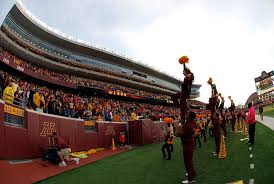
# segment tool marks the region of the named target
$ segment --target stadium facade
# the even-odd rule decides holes
[[[166,95],[170,95],[181,90],[180,88],[182,81],[175,78],[167,74],[158,71],[142,63],[134,61],[133,59],[126,56],[81,40],[78,40],[64,34],[56,31],[40,21],[32,15],[29,11],[25,9],[23,5],[19,0],[11,9],[2,23],[0,34],[0,39],[1,47],[15,55],[21,59],[29,62],[44,68],[62,73],[73,74],[82,77],[94,79],[100,81],[121,85],[127,87],[144,90],[150,92]],[[201,85],[194,84],[192,90],[192,97],[194,98],[199,97],[199,89]],[[85,65],[95,69],[96,70],[89,70],[78,68],[74,66],[64,64],[64,61],[68,63],[72,63],[80,65]],[[107,76],[104,72],[100,72],[100,69],[108,71],[119,75]]]

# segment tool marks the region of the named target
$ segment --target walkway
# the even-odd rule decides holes
[[[11,164],[6,160],[0,160],[0,164],[1,172],[0,171],[1,184],[30,184],[47,178],[53,176],[60,174],[66,171],[74,169],[81,166],[89,164],[113,155],[118,154],[125,151],[127,151],[123,149],[121,150],[122,149],[114,151],[108,150],[104,150],[100,152],[93,154],[89,155],[89,157],[85,159],[81,159],[79,165],[75,165],[74,162],[70,163],[68,163],[67,167],[61,168],[57,166],[51,164],[46,161],[45,162],[40,159],[34,159],[31,163],[17,164]]]
[[[256,115],[256,120],[260,122],[274,131],[274,118],[265,116],[264,115],[263,120],[261,120],[259,115]]]

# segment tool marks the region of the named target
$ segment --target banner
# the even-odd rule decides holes
[[[108,91],[108,94],[122,96],[127,96],[127,94],[123,92],[117,91]]]
[[[4,104],[4,123],[10,125],[18,127],[25,127],[25,110],[21,108],[13,106],[13,105]]]
[[[96,122],[94,121],[89,121],[91,120],[87,121],[84,121],[85,130],[88,131],[97,131],[97,126],[98,126]]]
[[[15,107],[10,105],[4,104],[4,112],[9,114],[17,116],[24,117],[24,113],[25,111],[23,109]]]

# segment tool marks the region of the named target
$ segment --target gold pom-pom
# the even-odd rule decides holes
[[[172,123],[173,121],[173,119],[168,117],[166,117],[165,119],[164,117],[164,122],[167,123]]]
[[[189,58],[187,56],[183,56],[179,58],[179,62],[180,64],[184,64],[189,63]]]

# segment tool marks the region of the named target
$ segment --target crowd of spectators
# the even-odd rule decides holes
[[[124,101],[99,97],[89,97],[62,90],[51,89],[47,87],[40,86],[29,81],[23,80],[18,75],[9,73],[0,69],[0,93],[5,102],[33,109],[41,112],[63,116],[75,118],[92,119],[96,119],[108,121],[123,121],[134,120],[140,118],[148,118],[154,121],[158,121],[168,116],[178,117],[179,113],[178,109],[169,106],[157,105],[153,105],[146,103]],[[107,83],[65,74],[54,72],[47,69],[43,69],[21,60],[0,48],[0,53],[18,65],[25,68],[49,77],[55,79],[61,80],[68,83],[111,91],[118,91],[139,96],[149,97],[159,99],[170,99],[169,96],[150,93],[143,91]],[[197,107],[205,107],[205,104],[196,100],[190,100],[190,106]],[[208,115],[210,112],[201,108],[191,109],[198,114]]]
[[[37,45],[33,45],[33,43],[31,42],[29,42],[29,44],[24,43],[24,41],[17,38],[13,36],[10,32],[3,28],[2,28],[4,32],[8,36],[12,38],[14,40],[13,41],[34,53],[39,55],[45,58],[68,65],[76,67],[90,70],[103,73],[111,76],[115,76],[142,83],[147,84],[165,89],[169,90],[171,89],[162,85],[157,84],[147,80],[132,76],[132,75],[116,72],[118,71],[113,71],[100,68],[92,66],[92,65],[79,62],[74,62],[76,61],[69,60],[66,58],[61,59],[61,55],[56,53],[54,56],[54,53],[49,51],[48,49],[46,50],[41,51],[41,48],[37,48]]]
[[[7,72],[0,70],[0,75],[1,81],[4,81],[1,88],[4,89],[3,96],[4,101],[17,105],[26,106],[37,111],[68,117],[89,119],[93,118],[96,119],[110,121],[122,121],[133,120],[139,118],[148,118],[156,121],[164,118],[167,116],[176,116],[179,112],[173,107],[158,105],[152,105],[147,103],[133,102],[129,102],[118,100],[99,97],[93,97],[81,96],[78,94],[74,94],[60,90],[49,89],[27,81],[22,80],[19,76],[8,74]]]
[[[52,89],[45,87],[23,80],[17,75],[12,75],[4,71],[0,70],[1,91],[3,91],[3,98],[6,102],[21,106],[23,106],[42,112],[67,117],[89,119],[95,119],[109,121],[123,121],[134,120],[139,118],[150,119],[154,121],[158,121],[168,116],[177,117],[179,116],[179,109],[170,106],[156,105],[152,105],[148,103],[132,102],[118,100],[99,97],[89,97],[61,90]],[[207,110],[203,109],[191,109],[199,115],[207,115],[211,113]],[[190,105],[193,101],[196,104],[200,102],[191,100]],[[9,89],[8,95],[4,93]],[[201,101],[200,104],[204,104]]]
[[[161,99],[170,100],[170,97],[165,95],[152,93],[136,89],[126,87],[114,84],[107,83],[79,77],[75,76],[72,76],[67,74],[54,72],[47,69],[41,68],[21,60],[12,55],[8,52],[6,51],[2,51],[1,55],[2,54],[12,59],[18,65],[31,70],[34,72],[39,73],[45,76],[47,76],[53,79],[57,79],[68,83],[71,83],[83,86],[101,89],[107,91],[116,91],[143,97],[148,97],[156,99]]]

